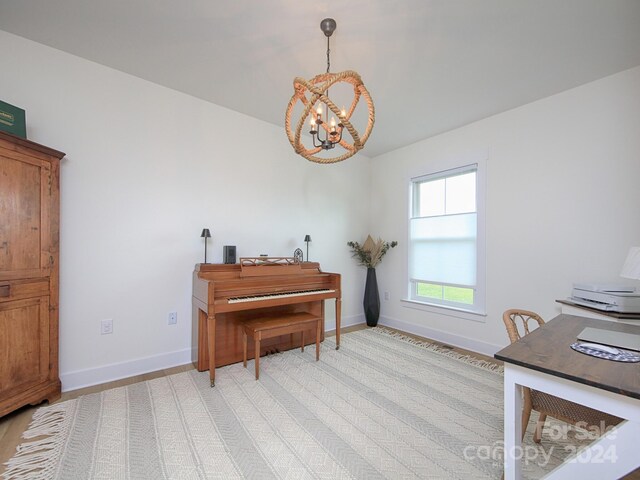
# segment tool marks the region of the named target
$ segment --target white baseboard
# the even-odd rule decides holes
[[[62,391],[65,392],[87,387],[106,383],[138,375],[187,364],[191,362],[191,348],[165,353],[159,355],[136,359],[129,361],[111,364],[93,368],[69,372],[61,373],[60,377],[62,385]]]
[[[66,392],[78,389],[106,383],[138,375],[187,364],[192,362],[192,348],[165,353],[159,355],[87,369],[61,373],[62,391]],[[421,336],[454,346],[483,354],[488,356],[492,356],[503,347],[419,325],[409,323],[388,317],[380,316],[379,325],[388,326],[409,333]],[[341,327],[347,327],[366,323],[364,314],[342,317]],[[328,332],[335,331],[335,322],[327,323],[324,328]]]
[[[366,322],[365,319],[364,314],[357,314],[359,315],[343,316],[341,319],[341,329],[347,327],[362,324]],[[334,332],[336,328],[335,324],[335,320],[325,321],[325,332]]]
[[[495,353],[505,347],[503,346],[495,345],[470,338],[435,329],[420,325],[417,325],[388,317],[381,316],[379,320],[380,325],[391,327],[405,332],[424,337],[437,341],[492,357]]]
[[[195,350],[189,348],[178,351],[165,353],[159,355],[87,369],[61,373],[62,391],[66,392],[123,379],[138,375],[187,364],[192,362]],[[364,323],[364,315],[345,316],[341,320],[341,328]],[[335,319],[325,325],[325,332],[335,331]]]

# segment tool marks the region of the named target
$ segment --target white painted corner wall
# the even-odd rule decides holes
[[[326,271],[342,273],[344,325],[361,321],[362,270],[352,261],[346,242],[363,237],[369,229],[369,159],[360,155],[329,168],[306,161],[294,153],[283,129],[117,71],[0,31],[0,62],[4,68],[0,81],[0,99],[26,109],[28,139],[67,153],[61,168],[60,372],[64,391],[190,362],[191,340],[191,277],[195,264],[203,261],[204,244],[200,234],[203,227],[210,228],[213,237],[208,244],[208,262],[222,262],[222,245],[236,245],[238,256],[292,256],[295,248],[307,249],[302,238],[310,234],[309,256]],[[113,335],[100,335],[100,320],[113,318]],[[335,313],[332,302],[327,302],[327,330],[335,329]],[[177,325],[168,325],[168,312],[178,312]]]
[[[376,233],[388,240],[398,240],[400,244],[381,264],[377,275],[380,292],[390,292],[390,301],[382,301],[381,323],[491,355],[509,343],[502,319],[502,312],[509,308],[523,308],[536,311],[548,320],[560,313],[560,306],[554,301],[570,295],[572,283],[580,281],[633,282],[618,276],[630,247],[640,245],[640,67],[631,69],[491,117],[375,158],[372,162],[371,206]],[[407,296],[406,264],[408,240],[409,178],[428,171],[429,166],[445,158],[463,157],[489,151],[486,174],[487,316],[476,321],[406,307],[401,300]]]
[[[573,281],[615,281],[630,246],[640,245],[640,188],[640,66],[630,70],[494,116],[370,160],[360,155],[330,167],[310,163],[294,154],[282,129],[172,90],[0,31],[1,99],[27,110],[28,138],[66,153],[61,174],[60,368],[64,391],[190,362],[191,345],[191,275],[195,264],[203,260],[202,228],[210,227],[209,262],[222,262],[222,245],[237,245],[239,257],[261,254],[290,255],[297,246],[305,250],[304,235],[311,234],[310,257],[326,271],[342,273],[344,326],[364,322],[361,304],[366,270],[355,264],[345,243],[349,240],[363,240],[368,233],[399,242],[377,269],[382,302],[381,323],[490,355],[509,342],[500,317],[505,308],[531,308],[549,319],[560,312],[555,300],[568,296]],[[487,150],[487,316],[478,322],[402,306],[407,291],[408,177],[445,157],[466,155]],[[100,320],[112,317],[114,334],[100,336]],[[326,330],[335,329],[335,311],[328,301]],[[167,326],[167,314],[178,311],[178,325]]]

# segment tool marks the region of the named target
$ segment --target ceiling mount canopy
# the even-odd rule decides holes
[[[327,71],[308,80],[298,77],[294,79],[294,93],[287,107],[285,121],[286,134],[296,153],[313,162],[326,164],[339,162],[352,156],[364,147],[375,122],[375,112],[373,102],[359,74],[355,71],[349,70],[338,73],[330,73],[330,38],[336,28],[336,21],[331,18],[325,18],[319,26],[327,38]],[[351,121],[361,97],[365,101],[368,111],[364,132],[361,136]],[[334,87],[334,92],[339,89],[339,93],[348,92],[349,97],[345,103],[350,107],[339,109],[335,99],[329,97],[329,87]],[[291,118],[296,106],[302,109],[294,131],[292,128]],[[303,142],[303,130],[307,124],[310,137],[305,137],[308,148]],[[329,152],[319,156],[317,155],[323,152]],[[338,146],[334,156],[333,151]]]

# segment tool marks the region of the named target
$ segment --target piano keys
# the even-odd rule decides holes
[[[193,276],[193,309],[192,358],[199,371],[209,370],[211,385],[215,383],[215,367],[243,361],[242,341],[243,323],[259,317],[285,316],[301,312],[306,312],[322,318],[322,340],[324,340],[324,300],[331,299],[335,300],[336,324],[336,350],[340,343],[341,296],[340,275],[321,271],[319,264],[315,262],[298,262],[288,257],[261,257],[257,258],[240,258],[240,264],[197,264]],[[258,355],[274,351],[282,351],[301,346],[301,333],[276,337],[263,341]],[[304,334],[309,344],[314,343],[315,332],[310,330]],[[255,354],[252,346],[247,356],[252,359]]]
[[[228,303],[238,303],[247,302],[260,301],[278,298],[282,298],[298,296],[311,295],[326,293],[334,293],[336,290],[320,289],[319,290],[303,291],[296,291],[280,293],[268,294],[264,294],[255,296],[251,296],[231,297],[227,299]]]

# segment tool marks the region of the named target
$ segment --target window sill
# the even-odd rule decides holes
[[[482,323],[486,323],[486,313],[482,312],[481,313],[456,307],[437,305],[410,299],[401,299],[401,303],[403,307],[410,308],[446,316],[449,316]]]

